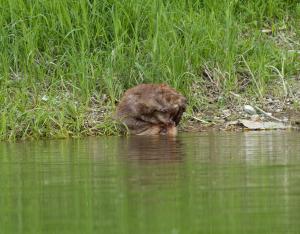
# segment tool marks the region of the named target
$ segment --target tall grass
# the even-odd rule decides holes
[[[223,1],[211,0],[164,1],[160,0],[37,0],[0,0],[0,139],[9,139],[26,138],[79,136],[83,134],[113,134],[116,130],[108,117],[117,101],[125,89],[142,82],[162,82],[167,83],[178,89],[188,97],[191,110],[200,110],[205,103],[208,90],[205,86],[206,82],[214,84],[220,92],[225,93],[229,91],[253,93],[257,97],[263,96],[270,86],[271,82],[279,77],[270,66],[276,67],[280,72],[284,61],[285,79],[299,72],[299,63],[296,53],[288,53],[288,50],[299,50],[299,30],[296,26],[300,19],[300,4],[292,0],[227,0]],[[266,34],[263,30],[269,30]]]

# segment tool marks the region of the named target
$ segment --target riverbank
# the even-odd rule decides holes
[[[186,113],[184,113],[183,118],[179,126],[179,131],[188,132],[207,131],[211,130],[224,131],[239,131],[247,128],[239,124],[237,120],[251,120],[262,123],[270,121],[284,124],[299,129],[300,117],[300,108],[299,104],[300,96],[300,91],[299,82],[293,84],[285,83],[289,90],[289,95],[285,96],[280,92],[276,90],[276,95],[271,93],[260,99],[256,98],[252,96],[242,95],[231,92],[223,96],[210,96],[206,98],[211,101],[198,107],[196,111],[193,110],[193,106],[189,105]],[[106,104],[110,102],[106,96],[99,98],[93,97],[89,105],[86,108],[76,101],[53,99],[44,96],[40,98],[44,109],[40,108],[34,109],[23,113],[23,115],[32,115],[32,119],[41,121],[41,127],[36,125],[35,128],[23,125],[21,121],[18,126],[7,133],[4,139],[12,141],[21,140],[47,138],[51,139],[60,138],[92,136],[115,135],[122,135],[126,134],[123,127],[113,119],[115,106]],[[255,113],[248,113],[245,109],[245,105],[250,105],[255,111]],[[43,118],[48,115],[49,119]]]
[[[178,1],[171,4],[160,1],[143,0],[138,2],[113,0],[113,1],[49,1],[30,3],[22,0],[4,1],[0,9],[0,22],[4,25],[0,29],[0,140],[78,137],[92,135],[113,135],[120,134],[119,126],[111,118],[118,101],[126,89],[140,83],[166,83],[180,91],[188,98],[189,107],[180,126],[184,130],[189,130],[195,125],[206,127],[211,125],[218,126],[220,122],[244,118],[243,107],[246,104],[259,107],[266,112],[291,119],[288,113],[299,113],[300,37],[300,4],[295,1],[267,0],[241,1],[228,0],[224,1]]]
[[[200,112],[191,114],[187,113],[183,126],[181,127],[182,131],[204,131],[212,128],[216,130],[237,130],[250,129],[240,124],[240,120],[248,120],[254,123],[262,123],[271,122],[278,125],[282,124],[286,126],[286,129],[299,129],[300,125],[300,84],[299,79],[295,79],[290,83],[285,83],[285,85],[289,91],[288,95],[284,94],[278,85],[274,84],[268,93],[263,98],[258,98],[248,95],[244,95],[242,96],[236,93],[230,92],[221,105],[210,103],[212,105],[205,105]],[[272,129],[278,129],[275,125]]]

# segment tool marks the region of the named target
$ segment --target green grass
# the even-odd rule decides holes
[[[9,140],[46,137],[60,137],[102,134],[116,134],[119,130],[110,118],[116,102],[127,88],[143,82],[167,83],[179,90],[187,96],[189,101],[189,112],[200,111],[207,102],[207,97],[212,90],[216,90],[217,95],[226,95],[231,91],[260,98],[266,94],[274,82],[281,82],[280,74],[286,81],[299,74],[300,66],[298,50],[300,50],[299,30],[300,16],[300,2],[291,0],[224,0],[192,0],[181,1],[139,0],[0,0],[0,140]],[[271,32],[261,32],[267,29]]]

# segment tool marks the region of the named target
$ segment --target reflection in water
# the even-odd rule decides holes
[[[145,233],[298,233],[300,229],[300,154],[300,136],[298,132],[247,132],[245,133],[209,133],[180,135],[176,138],[156,137],[123,137],[89,138],[82,140],[45,141],[10,144],[4,143],[0,144],[0,233]]]
[[[149,162],[174,162],[183,160],[183,155],[184,151],[183,146],[181,139],[176,137],[160,136],[130,136],[122,139],[119,153],[120,157],[130,160],[144,161]]]

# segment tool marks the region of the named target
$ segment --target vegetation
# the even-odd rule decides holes
[[[285,84],[299,73],[300,29],[296,27],[300,21],[300,3],[295,0],[197,0],[175,1],[149,0],[37,0],[0,0],[0,139],[7,140],[47,137],[60,137],[102,134],[116,134],[118,130],[111,118],[116,103],[125,89],[142,82],[167,83],[179,90],[188,97],[190,114],[200,111],[209,101],[211,94],[225,99],[216,98],[216,105],[226,105],[230,91],[244,95],[249,95],[259,99],[268,93],[276,83],[282,84],[283,95],[287,95],[288,89]]]

